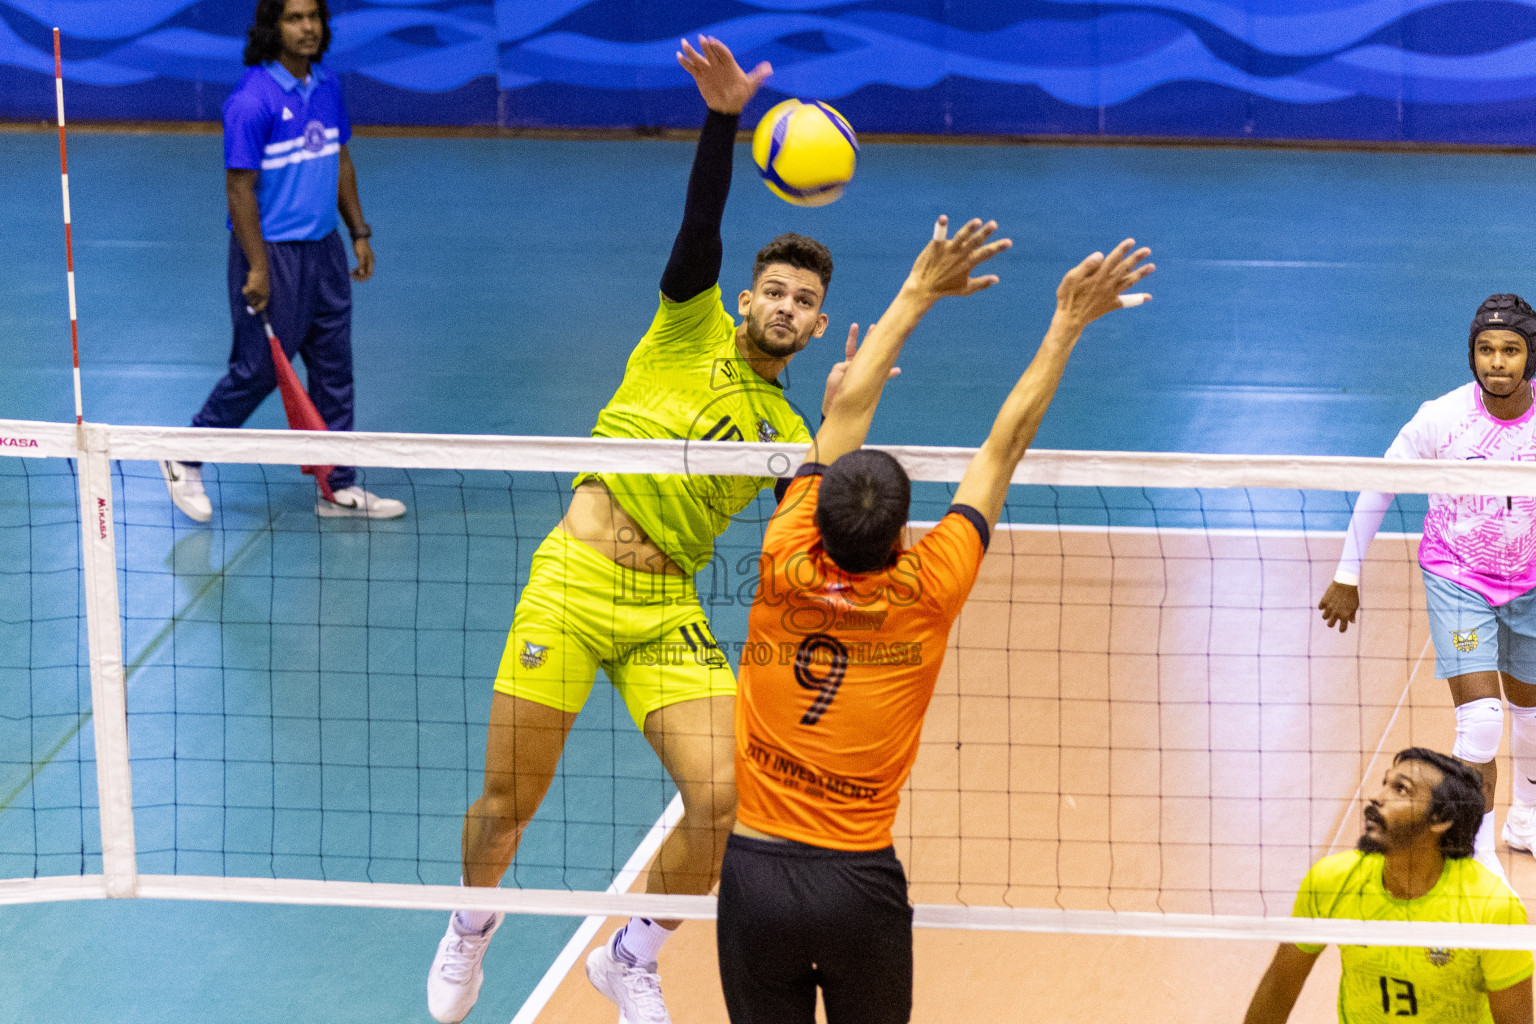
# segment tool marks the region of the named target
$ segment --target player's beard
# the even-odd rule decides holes
[[[1363,830],[1357,842],[1357,849],[1363,853],[1387,853],[1389,849],[1389,830],[1384,818],[1375,809],[1372,805],[1368,805],[1362,814],[1367,824],[1376,826],[1379,834],[1373,835]]]
[[[1374,836],[1362,833],[1357,842],[1357,851],[1368,854],[1378,853],[1383,854],[1388,853],[1388,846]]]
[[[1393,829],[1379,813],[1374,816],[1367,814],[1366,818],[1377,826],[1377,834],[1371,834],[1363,831],[1357,842],[1357,850],[1364,853],[1377,853],[1386,854],[1395,849],[1399,849],[1409,846],[1424,832],[1429,828],[1429,822],[1424,820],[1408,823],[1401,823]]]
[[[756,350],[772,358],[778,359],[794,355],[803,348],[809,339],[793,336],[787,341],[781,342],[771,339],[766,330],[750,312],[745,319],[745,327],[748,340]]]

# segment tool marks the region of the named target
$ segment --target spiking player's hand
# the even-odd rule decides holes
[[[1132,252],[1135,239],[1125,239],[1106,256],[1096,251],[1066,274],[1057,289],[1057,316],[1065,319],[1067,325],[1078,330],[1111,311],[1139,305],[1151,299],[1148,293],[1123,294],[1155,270],[1155,264],[1140,262],[1150,255],[1150,249],[1145,247]]]
[[[824,418],[829,414],[833,400],[858,350],[859,325],[853,322],[850,326],[845,348],[845,359],[835,364],[831,369],[826,384],[822,412]],[[894,366],[888,371],[887,379],[893,379],[901,374],[901,367]],[[864,339],[868,342],[868,334]]]
[[[982,222],[979,218],[974,218],[963,225],[952,239],[947,237],[948,217],[942,214],[936,221],[932,239],[924,248],[915,262],[905,285],[929,301],[948,296],[967,296],[988,288],[1000,279],[995,275],[969,276],[980,264],[1011,247],[1011,239],[1002,239],[988,244],[987,239],[998,229],[995,221]]]
[[[681,42],[682,50],[676,53],[677,61],[694,79],[702,96],[711,110],[726,114],[739,114],[764,80],[772,74],[772,67],[767,61],[760,63],[750,72],[743,71],[730,51],[718,38],[699,35],[697,51],[685,38]]]

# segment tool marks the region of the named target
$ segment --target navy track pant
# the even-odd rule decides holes
[[[303,358],[310,398],[330,430],[352,430],[354,422],[354,396],[351,343],[351,282],[346,248],[336,231],[315,241],[265,242],[271,290],[267,314],[288,358]],[[228,264],[228,290],[234,333],[227,374],[218,382],[191,424],[200,427],[239,427],[277,386],[276,373],[260,316],[248,314],[242,290],[250,267],[243,251],[231,231]],[[328,478],[333,489],[351,486],[357,477],[354,467],[336,467]]]

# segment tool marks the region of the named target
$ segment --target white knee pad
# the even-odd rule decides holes
[[[1498,698],[1482,698],[1459,705],[1455,708],[1457,724],[1455,742],[1451,755],[1463,761],[1480,764],[1490,762],[1497,756],[1503,733],[1503,702]]]

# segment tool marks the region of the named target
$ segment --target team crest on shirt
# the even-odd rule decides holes
[[[775,441],[779,438],[779,432],[763,417],[759,417],[757,432],[758,441],[764,443],[769,443]]]
[[[1437,967],[1443,967],[1449,964],[1453,958],[1454,953],[1452,949],[1437,947],[1435,948],[1429,948],[1425,950],[1427,960],[1433,965]]]
[[[306,124],[303,136],[304,140],[303,149],[310,152],[318,152],[324,148],[326,142],[325,127],[319,120],[311,120]]]
[[[537,645],[526,639],[520,657],[521,664],[526,668],[531,669],[539,668],[545,664],[549,649],[548,645]]]
[[[1464,653],[1474,651],[1478,646],[1479,642],[1476,629],[1465,631],[1452,631],[1452,637],[1453,645],[1457,651]]]

